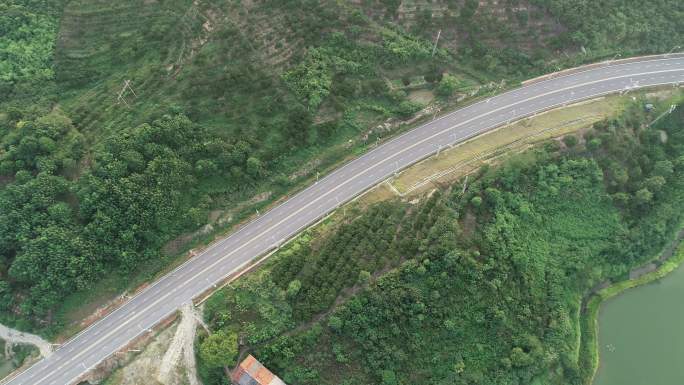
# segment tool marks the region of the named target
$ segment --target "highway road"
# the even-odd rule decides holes
[[[566,104],[606,94],[657,85],[684,84],[684,55],[673,55],[667,58],[643,58],[633,62],[603,64],[593,68],[531,84],[476,103],[448,114],[412,130],[381,145],[339,168],[319,181],[212,246],[151,285],[110,314],[67,342],[50,355],[15,377],[1,382],[8,385],[65,385],[74,383],[85,373],[172,314],[183,304],[187,303],[245,265],[268,252],[362,192],[384,180],[403,168],[430,155],[447,146],[455,144],[511,121]]]

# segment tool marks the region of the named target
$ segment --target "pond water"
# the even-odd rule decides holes
[[[599,320],[600,367],[593,385],[680,385],[684,383],[684,264],[659,281],[629,290],[601,305]]]

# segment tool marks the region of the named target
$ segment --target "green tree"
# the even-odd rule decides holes
[[[576,146],[578,142],[578,140],[576,136],[572,135],[567,135],[563,137],[563,141],[565,145],[569,148],[572,148]]]
[[[336,332],[340,332],[342,329],[344,324],[343,320],[339,317],[334,315],[330,317],[328,321],[328,325],[330,329]]]
[[[646,188],[642,188],[635,193],[635,199],[637,204],[642,205],[648,204],[653,198],[653,193]]]
[[[593,138],[587,142],[587,148],[592,151],[596,151],[601,148],[602,142],[600,138]]]
[[[288,287],[286,293],[288,298],[293,299],[296,297],[300,290],[302,286],[301,280],[295,279],[288,284]]]
[[[199,354],[200,358],[207,366],[216,368],[221,367],[228,367],[234,365],[238,351],[237,336],[234,332],[219,331],[206,337],[201,343],[199,349]]]
[[[263,173],[263,165],[261,161],[257,158],[255,157],[249,157],[247,160],[246,165],[246,169],[248,174],[255,178],[259,176]]]
[[[444,97],[448,97],[452,95],[459,88],[460,84],[459,79],[455,76],[449,74],[445,74],[442,78],[436,90],[437,94]]]
[[[366,284],[370,282],[371,276],[372,276],[370,272],[364,270],[360,270],[362,271],[359,271],[357,282],[361,284]]]
[[[8,282],[0,279],[0,311],[5,311],[9,310],[10,306],[12,305],[13,299],[11,289]]]
[[[420,105],[407,100],[400,103],[397,109],[397,113],[404,119],[407,119],[413,116],[417,112],[421,109]]]
[[[398,385],[398,380],[397,380],[395,372],[391,370],[381,370],[382,385]]]
[[[528,366],[532,364],[532,359],[529,354],[525,352],[522,348],[518,347],[514,347],[511,352],[510,359],[513,366],[518,367],[524,367]]]
[[[674,165],[671,161],[667,160],[663,160],[655,163],[653,170],[653,175],[666,178],[670,177],[674,171]]]

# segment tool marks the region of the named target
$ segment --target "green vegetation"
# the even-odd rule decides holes
[[[114,2],[102,0],[9,0],[0,5],[0,207],[0,318],[21,328],[38,329],[47,334],[58,332],[65,322],[64,312],[106,278],[108,292],[126,288],[164,269],[173,258],[160,250],[180,235],[196,231],[214,218],[209,214],[242,208],[225,222],[214,222],[219,231],[244,218],[252,198],[262,193],[271,198],[258,204],[265,206],[302,185],[315,171],[323,171],[385,134],[368,129],[388,120],[409,120],[424,106],[409,100],[408,92],[418,89],[440,95],[442,104],[473,91],[490,92],[499,80],[514,82],[553,68],[610,56],[620,47],[622,54],[669,50],[680,38],[681,3],[664,0],[648,5],[618,0],[595,11],[582,4],[507,1],[481,5],[475,1],[416,1],[401,7],[399,1],[348,2],[303,0],[244,2],[229,0],[123,0]],[[314,294],[305,278],[292,279],[291,298],[304,298],[292,311],[298,321],[329,306],[340,289],[359,277],[359,271],[347,271],[345,281]],[[669,188],[662,183],[669,169],[663,164],[661,172],[635,190],[631,184],[610,186],[610,193],[632,211],[647,207]],[[381,266],[393,266],[412,255],[398,251],[386,261],[352,265],[369,273]],[[432,54],[435,35],[440,27],[443,31],[439,46]],[[597,150],[606,142],[599,135],[589,143]],[[638,18],[638,23],[625,27],[623,16]],[[617,30],[620,41],[609,40]],[[623,13],[609,13],[617,6]],[[658,243],[649,236],[644,241]]]
[[[377,20],[389,21],[416,35],[432,40],[441,29],[441,46],[457,54],[457,60],[484,76],[499,75],[524,77],[532,73],[552,71],[569,65],[613,56],[619,53],[625,56],[643,53],[666,52],[681,44],[680,18],[684,15],[684,6],[676,0],[663,0],[646,3],[630,0],[611,0],[598,3],[579,0],[508,0],[495,2],[471,0],[444,0],[440,1],[388,1],[364,2],[365,12]]]
[[[76,290],[84,290],[106,271],[117,269],[124,274],[136,268],[140,262],[155,255],[163,242],[184,229],[199,226],[207,214],[209,198],[201,193],[196,181],[202,177],[230,178],[231,164],[249,164],[248,145],[236,148],[228,147],[221,142],[210,140],[202,129],[183,116],[166,116],[150,124],[145,124],[111,137],[95,149],[90,169],[77,177],[73,176],[75,164],[73,157],[83,150],[83,137],[61,113],[56,111],[35,121],[21,121],[16,131],[5,137],[2,169],[15,177],[0,193],[0,204],[3,214],[0,218],[0,245],[5,256],[13,258],[6,261],[7,273],[15,284],[30,287],[31,295],[19,304],[24,315],[43,316],[67,294]],[[257,177],[259,169],[250,174],[242,175],[244,179]],[[3,308],[11,308],[14,304],[10,301]]]
[[[8,343],[4,340],[0,339],[0,365],[0,377],[4,378],[6,376],[16,369],[20,367],[28,361],[28,359],[34,360],[40,355],[38,350],[34,345],[17,344],[13,344],[10,349],[6,344]]]
[[[57,29],[57,16],[61,10],[62,1],[16,0],[8,0],[0,4],[0,59],[0,103],[15,99],[20,99],[39,96],[44,94],[46,83],[50,84],[54,78],[53,64],[52,60]]]
[[[562,49],[567,46],[579,46],[601,51],[614,50],[627,53],[668,51],[677,46],[680,33],[677,20],[684,14],[684,5],[673,1],[662,0],[653,2],[647,4],[629,0],[611,0],[598,3],[590,3],[577,0],[532,0],[530,2],[548,10],[567,30],[552,40],[551,46]]]
[[[506,160],[500,167],[484,168],[470,181],[464,194],[461,184],[436,191],[416,205],[393,200],[363,209],[357,207],[307,232],[274,256],[262,269],[241,279],[209,298],[205,311],[206,320],[217,333],[240,336],[242,352],[250,351],[290,384],[588,384],[595,368],[588,344],[593,332],[586,322],[589,312],[582,309],[582,299],[596,284],[607,279],[620,280],[632,269],[657,255],[684,223],[684,111],[680,108],[651,126],[646,125],[670,105],[661,101],[659,111],[645,112],[643,99],[631,104],[621,116],[597,123],[579,138],[554,141]],[[208,385],[224,382],[224,364],[200,359],[201,374]],[[212,341],[202,336],[199,349]]]
[[[219,332],[205,338],[200,350],[199,353],[200,358],[210,366],[215,367],[221,367],[233,364],[237,353],[237,335],[233,333],[230,334]]]

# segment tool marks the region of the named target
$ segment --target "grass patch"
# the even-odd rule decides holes
[[[555,137],[578,131],[620,111],[624,102],[629,98],[625,96],[610,96],[555,110],[522,120],[515,123],[484,134],[455,147],[441,152],[439,156],[434,156],[411,167],[400,173],[399,177],[393,181],[394,186],[403,194],[414,192],[418,193],[434,186],[430,181],[446,181],[453,180],[467,173],[480,166],[483,162],[504,152],[519,150],[535,143]]]

